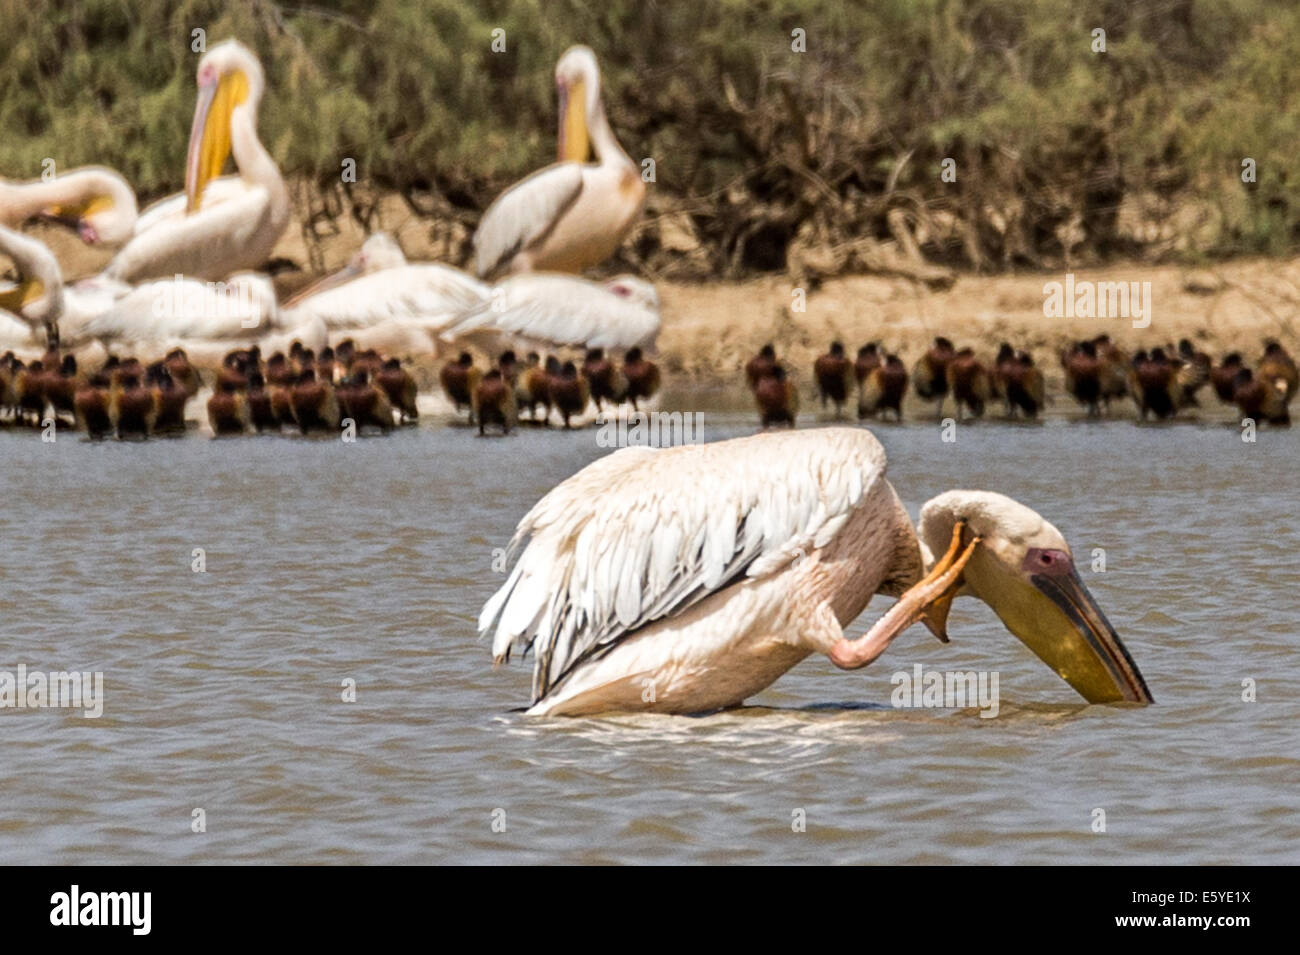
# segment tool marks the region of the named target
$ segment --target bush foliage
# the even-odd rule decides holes
[[[1298,119],[1293,63],[1300,62],[1300,7],[1286,0],[871,0],[544,0],[346,0],[298,4],[253,0],[0,0],[0,176],[35,177],[48,156],[63,168],[94,162],[116,166],[146,199],[180,188],[193,95],[192,29],[204,28],[209,44],[233,35],[257,50],[269,75],[260,132],[286,173],[325,191],[338,190],[341,160],[355,158],[361,181],[471,225],[496,192],[553,157],[555,106],[551,77],[556,56],[575,41],[592,45],[603,64],[607,112],[629,154],[657,162],[651,216],[626,257],[654,271],[734,275],[789,268],[794,257],[825,273],[861,266],[863,243],[912,241],[930,262],[979,269],[1055,266],[1129,256],[1192,258],[1291,251],[1300,215],[1287,184]],[[1241,182],[1244,158],[1255,160],[1257,182]],[[1106,30],[1106,53],[1093,52],[1095,27]],[[494,29],[505,30],[506,52],[490,49]],[[955,160],[956,182],[941,179],[943,160]],[[791,50],[795,30],[804,31],[806,53]]]

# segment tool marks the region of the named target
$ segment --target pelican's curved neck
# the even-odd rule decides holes
[[[593,86],[592,102],[588,104],[588,129],[596,159],[601,164],[625,166],[635,171],[635,164],[621,146],[608,121],[604,108],[599,85],[596,82]]]
[[[43,287],[41,298],[48,303],[47,309],[55,316],[61,311],[63,300],[63,286],[62,275],[57,260],[45,245],[34,239],[0,226],[0,254],[12,259],[23,281],[38,281]]]
[[[230,117],[231,137],[231,151],[241,178],[246,182],[266,187],[274,197],[284,197],[287,201],[287,190],[277,165],[258,137],[256,126],[257,120],[257,98],[251,98],[233,110]]]

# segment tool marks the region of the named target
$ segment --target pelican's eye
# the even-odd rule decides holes
[[[1024,571],[1030,574],[1066,575],[1072,572],[1072,562],[1068,553],[1059,549],[1031,548],[1026,554],[1023,566]]]

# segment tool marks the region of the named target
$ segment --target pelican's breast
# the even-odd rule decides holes
[[[533,270],[575,272],[604,260],[615,252],[639,217],[646,198],[646,185],[634,169],[621,165],[586,165],[583,170],[583,186],[578,198],[563,214],[555,227],[538,246],[533,263]]]

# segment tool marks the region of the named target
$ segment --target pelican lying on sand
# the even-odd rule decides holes
[[[576,272],[605,260],[614,252],[641,215],[647,191],[637,167],[621,147],[606,118],[601,96],[599,68],[594,54],[587,46],[570,47],[557,63],[555,77],[559,101],[559,161],[527,177],[499,196],[485,212],[474,237],[477,275],[486,278],[527,271]],[[594,147],[596,162],[587,161]]]
[[[105,272],[109,277],[130,282],[179,274],[202,279],[220,279],[236,271],[258,268],[265,262],[290,220],[289,195],[275,162],[259,140],[256,129],[259,104],[266,86],[259,60],[244,45],[229,40],[212,48],[199,61],[197,72],[198,96],[191,132],[186,169],[185,215],[175,215],[179,199],[170,199],[162,210],[147,209],[140,219],[148,223],[115,257]],[[239,168],[238,185],[228,180],[221,188],[222,200],[211,204],[204,201],[205,192],[231,154]]]
[[[503,338],[524,347],[543,349],[559,346],[624,349],[635,347],[653,349],[660,328],[659,301],[653,284],[626,274],[600,284],[566,275],[550,274],[527,274],[511,277],[492,289],[488,298],[445,329],[442,336],[446,340],[487,339],[497,346]]]
[[[51,178],[24,182],[0,181],[0,226],[17,228],[30,219],[39,218],[55,221],[75,229],[82,240],[88,244],[118,245],[130,238],[137,220],[137,202],[133,189],[119,173],[105,167],[84,167]]]
[[[488,286],[456,268],[436,263],[408,263],[398,244],[387,233],[375,233],[369,237],[345,267],[309,287],[285,304],[286,310],[301,319],[320,317],[331,330],[366,329],[394,321],[432,334],[439,331],[460,315],[487,299],[489,292]]]
[[[910,624],[921,620],[944,641],[950,601],[958,594],[974,595],[993,608],[1007,628],[1090,702],[1153,702],[1143,677],[1080,579],[1063,535],[1034,511],[1003,495],[984,491],[948,491],[924,505],[917,531],[885,475],[885,455],[878,441],[865,429],[831,428],[759,435],[711,444],[660,449],[629,447],[599,459],[546,494],[519,523],[513,544],[530,539],[507,581],[480,612],[479,630],[495,629],[492,652],[497,663],[508,659],[512,648],[535,654],[531,715],[574,715],[619,710],[691,713],[738,705],[813,652],[825,653],[841,669],[859,668],[875,660]],[[877,592],[901,597],[860,640],[848,640],[843,631]]]

